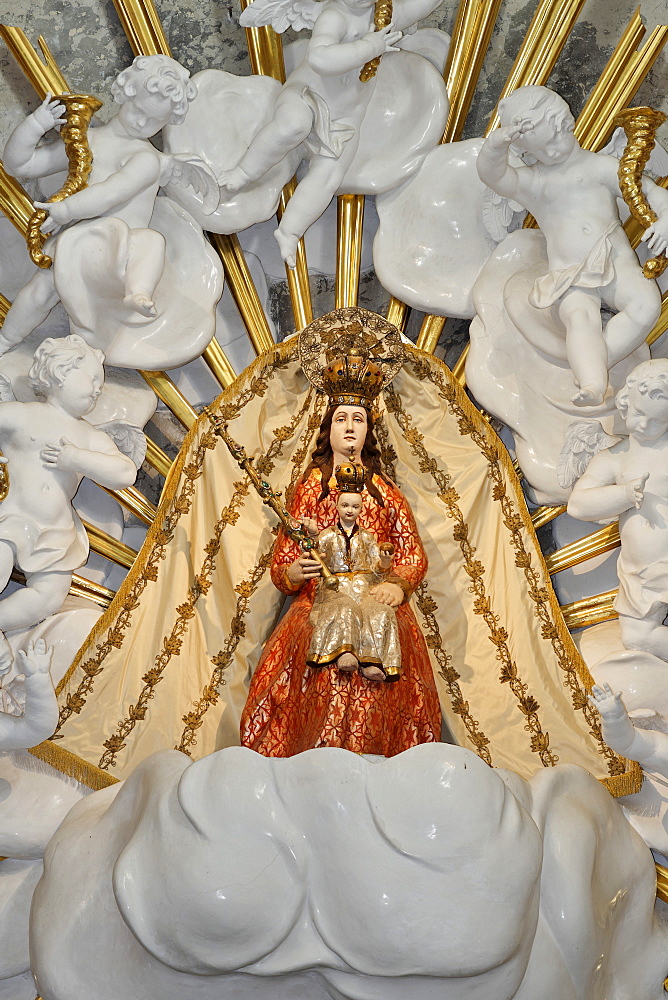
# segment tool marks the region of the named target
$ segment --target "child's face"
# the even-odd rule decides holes
[[[572,152],[576,141],[572,129],[566,127],[560,131],[546,119],[538,124],[529,126],[515,143],[517,147],[528,153],[540,163],[549,164],[558,164],[564,162]]]
[[[628,394],[628,408],[626,418],[626,426],[629,432],[636,440],[649,443],[658,440],[668,433],[668,400],[660,397],[653,398],[647,393],[640,393],[636,387],[632,387]]]
[[[49,394],[49,398],[55,399],[70,415],[79,418],[92,411],[102,390],[104,379],[104,372],[102,364],[95,358],[91,356],[85,358],[79,367],[75,367],[65,374],[62,386],[54,386]]]
[[[341,524],[348,530],[354,526],[361,512],[362,506],[361,495],[354,493],[341,493],[337,502],[337,510]]]
[[[118,118],[129,136],[136,138],[147,139],[158,133],[171,119],[173,111],[173,104],[169,97],[156,93],[150,93],[142,89],[136,96],[129,99],[120,107]]]

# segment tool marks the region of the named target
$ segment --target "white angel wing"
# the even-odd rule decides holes
[[[563,489],[570,489],[584,473],[589,463],[595,454],[617,442],[619,438],[607,434],[598,420],[583,420],[572,423],[567,430],[563,446],[557,462],[557,474],[559,483]]]
[[[489,188],[485,188],[482,203],[482,219],[488,233],[495,243],[500,243],[510,232],[519,227],[520,221],[526,213],[525,209],[517,202],[503,197]]]
[[[133,461],[138,470],[142,464],[146,454],[146,439],[142,430],[138,427],[120,419],[100,424],[96,424],[96,428],[106,433],[114,442],[119,450]]]
[[[8,376],[3,373],[0,373],[0,402],[8,402],[17,401],[13,390],[11,381]]]
[[[619,127],[613,133],[608,143],[599,153],[610,155],[619,160],[623,154],[628,140],[623,128]],[[664,172],[662,168],[663,164],[659,151],[655,145],[644,170],[651,175],[659,176]]]
[[[278,34],[283,33],[289,26],[296,31],[305,30],[312,30],[317,19],[323,7],[323,3],[316,0],[254,0],[242,13],[239,20],[240,25],[244,27],[258,27],[271,25]]]
[[[173,184],[183,187],[191,187],[201,199],[204,214],[209,215],[215,211],[218,206],[220,198],[220,191],[216,177],[213,171],[206,161],[199,156],[188,154],[172,154],[167,159],[166,170],[164,167],[161,179],[161,185]]]

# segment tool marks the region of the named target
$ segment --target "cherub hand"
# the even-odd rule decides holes
[[[319,533],[317,522],[314,518],[305,518],[300,521],[303,527],[311,538],[316,539]]]
[[[53,646],[47,646],[44,639],[39,639],[34,642],[30,639],[27,650],[18,649],[16,654],[20,669],[22,674],[27,677],[37,674],[49,674],[53,651]]]
[[[500,127],[496,129],[491,133],[489,139],[493,140],[493,145],[499,148],[507,147],[518,140],[532,126],[527,122],[514,122],[509,125]]]
[[[403,32],[395,30],[392,23],[377,31],[373,30],[367,33],[364,37],[364,41],[370,44],[370,54],[368,58],[371,59],[380,56],[389,51],[399,51],[396,43],[402,38]]]
[[[47,443],[40,453],[40,457],[44,465],[66,471],[78,471],[76,459],[80,450],[65,437],[61,437],[59,444]]]
[[[35,209],[42,209],[48,213],[48,216],[40,228],[43,233],[47,234],[52,232],[73,220],[73,214],[66,198],[58,202],[34,202]]]
[[[639,478],[626,483],[626,492],[629,503],[637,509],[640,508],[643,502],[645,485],[651,473],[647,472]]]
[[[605,719],[610,721],[623,718],[626,714],[626,710],[622,698],[622,692],[613,693],[609,683],[604,683],[602,687],[598,685],[594,685],[592,689],[592,694],[588,696],[589,703],[598,710],[601,716]]]
[[[369,595],[380,603],[394,608],[398,607],[403,603],[404,597],[404,593],[401,587],[397,584],[389,582],[383,582],[374,587],[369,589]]]
[[[646,243],[650,251],[657,256],[665,252],[668,245],[668,214],[664,214],[646,229],[642,237],[642,241]]]
[[[67,108],[56,99],[53,99],[52,94],[49,92],[40,106],[32,115],[33,120],[38,124],[44,135],[56,126],[61,125],[66,123],[65,113]]]

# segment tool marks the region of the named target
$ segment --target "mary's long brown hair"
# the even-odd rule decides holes
[[[334,413],[339,408],[339,404],[329,406],[324,415],[310,462],[302,478],[306,480],[314,469],[320,470],[322,491],[318,499],[318,503],[330,494],[329,483],[333,473],[333,453],[330,441],[331,426]],[[372,480],[374,474],[390,483],[382,468],[380,452],[373,429],[373,418],[367,410],[367,432],[361,455],[361,461],[367,470],[366,481],[366,488],[380,506],[384,507],[383,498]]]

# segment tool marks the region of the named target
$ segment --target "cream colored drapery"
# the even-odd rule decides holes
[[[601,741],[597,714],[587,705],[586,690],[591,681],[562,619],[516,478],[504,448],[439,360],[406,346],[404,367],[384,395],[377,432],[389,469],[411,505],[431,564],[426,581],[413,597],[418,620],[425,631],[445,717],[456,740],[495,766],[510,768],[524,776],[562,761],[580,764],[606,783],[612,794],[626,794],[639,788],[640,770],[612,753]],[[167,482],[156,521],[134,566],[109,609],[97,624],[60,686],[61,720],[57,738],[34,749],[34,754],[98,787],[125,776],[151,752],[174,746],[196,757],[238,742],[238,726],[250,675],[283,604],[267,573],[276,524],[276,516],[261,503],[204,414],[190,432]],[[300,369],[295,338],[259,358],[212,406],[275,490],[288,488],[307,463],[323,409]]]

